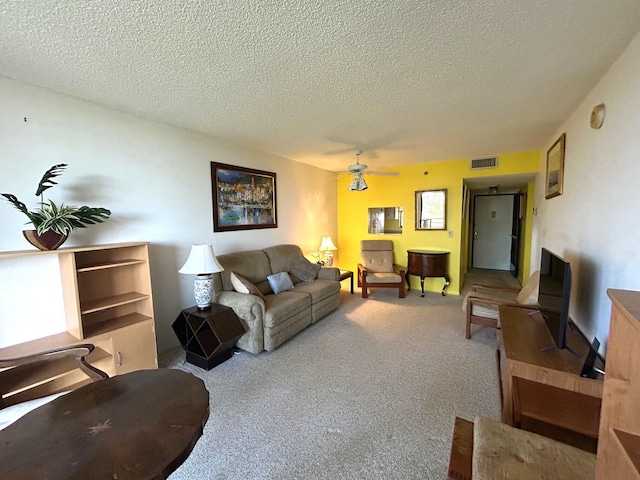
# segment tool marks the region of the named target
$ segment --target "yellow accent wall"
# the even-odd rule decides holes
[[[459,159],[393,168],[399,172],[398,176],[365,175],[369,189],[360,192],[347,190],[353,175],[338,174],[338,231],[336,259],[334,265],[356,272],[360,254],[360,239],[391,239],[394,244],[394,256],[396,263],[407,265],[407,249],[429,249],[450,251],[448,269],[451,283],[446,292],[459,295],[468,253],[468,226],[462,217],[463,179],[482,177],[493,177],[505,175],[534,174],[540,170],[540,151],[499,154],[498,167],[493,169],[470,170],[470,159]],[[447,189],[447,231],[415,231],[415,190]],[[404,215],[403,233],[399,235],[378,235],[368,234],[368,208],[403,207]],[[528,214],[523,234],[524,248],[523,268],[528,276],[532,224]],[[444,281],[438,278],[426,278],[425,291],[440,292]],[[527,194],[527,212],[531,211],[531,203],[534,197],[530,185]],[[410,276],[411,290],[420,288],[419,277]]]

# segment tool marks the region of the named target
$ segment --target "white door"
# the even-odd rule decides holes
[[[476,268],[502,270],[510,270],[511,241],[513,217],[513,195],[475,195],[474,224],[473,257],[472,266]]]

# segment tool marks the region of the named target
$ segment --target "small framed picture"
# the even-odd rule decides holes
[[[276,191],[276,173],[211,162],[212,195],[214,232],[269,228],[277,228]]]
[[[545,198],[548,199],[563,194],[564,161],[565,153],[565,143],[566,135],[564,132],[547,152],[547,165],[545,191]]]

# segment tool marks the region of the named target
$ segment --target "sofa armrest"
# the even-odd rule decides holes
[[[264,332],[263,325],[265,313],[265,305],[264,300],[255,295],[240,293],[233,291],[223,291],[216,294],[216,303],[230,307],[239,318],[247,331],[237,342],[237,346],[242,349],[254,353],[260,353],[264,348]]]
[[[321,269],[319,270],[317,278],[325,280],[332,280],[339,281],[340,273],[340,269],[336,267],[321,267]]]

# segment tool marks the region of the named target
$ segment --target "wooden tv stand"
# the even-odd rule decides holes
[[[510,306],[500,306],[499,311],[501,328],[498,332],[498,364],[500,379],[503,423],[524,428],[523,421],[536,427],[531,430],[574,444],[563,435],[568,432],[569,436],[592,438],[589,449],[595,448],[598,432],[601,401],[603,393],[603,378],[591,379],[581,377],[580,372],[589,349],[588,343],[580,333],[571,326],[567,328],[567,343],[577,354],[565,349],[544,349],[554,342],[539,312],[529,308]]]

